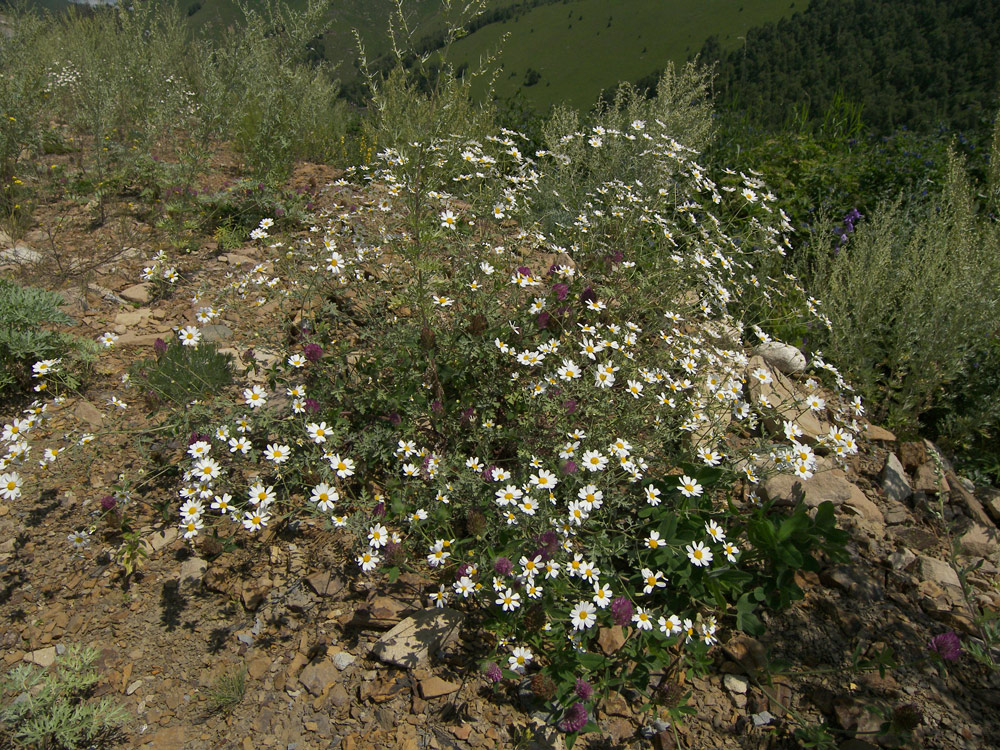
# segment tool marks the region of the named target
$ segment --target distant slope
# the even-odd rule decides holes
[[[804,12],[748,32],[745,48],[727,50],[721,40],[709,40],[701,52],[706,57],[721,57],[716,85],[721,97],[752,113],[760,122],[778,127],[787,119],[791,107],[807,105],[813,115],[822,116],[839,91],[849,100],[863,104],[862,118],[869,127],[884,133],[901,126],[925,130],[941,124],[964,130],[978,130],[989,122],[997,110],[1000,79],[1000,3],[995,0],[813,0]]]
[[[504,34],[510,34],[499,60],[504,67],[495,87],[500,99],[521,92],[528,104],[539,110],[564,100],[578,107],[590,107],[603,89],[612,89],[622,80],[636,80],[664,67],[669,60],[680,64],[697,52],[711,34],[721,40],[721,49],[742,45],[742,37],[752,26],[774,21],[805,6],[801,0],[618,0],[566,0],[537,6],[508,20],[487,25],[455,43],[449,58],[457,65],[465,63],[475,66],[481,57],[495,49]]]

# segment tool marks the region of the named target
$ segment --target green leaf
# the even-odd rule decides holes
[[[677,543],[677,531],[678,519],[676,515],[671,514],[667,516],[665,520],[660,524],[659,531],[661,535],[661,541],[668,545]]]
[[[578,663],[590,671],[595,671],[601,668],[605,662],[605,658],[599,654],[589,653],[578,654],[577,659]]]
[[[736,607],[737,611],[737,629],[747,633],[753,636],[760,636],[764,631],[764,625],[754,613],[757,605],[750,601],[751,596],[751,592],[746,592],[738,599]]]
[[[777,540],[780,542],[786,541],[794,535],[798,534],[806,529],[809,524],[809,520],[802,510],[800,505],[799,510],[793,515],[782,522],[777,532]]]

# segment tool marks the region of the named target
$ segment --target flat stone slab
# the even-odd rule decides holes
[[[459,690],[460,685],[452,683],[435,676],[420,681],[420,691],[423,698],[428,700],[455,692]]]
[[[951,586],[960,589],[961,585],[958,575],[951,565],[942,560],[924,555],[918,556],[920,573],[923,580],[932,581],[942,586]]]
[[[318,663],[306,666],[299,677],[299,681],[313,696],[319,696],[329,687],[339,680],[339,671],[333,662],[326,659]]]
[[[892,453],[888,453],[886,460],[881,473],[881,486],[887,497],[898,502],[905,501],[913,494],[913,490],[907,477],[903,466],[899,459]]]
[[[147,283],[140,283],[129,287],[123,290],[120,294],[124,299],[142,304],[149,302],[150,298],[150,285]]]
[[[24,661],[30,663],[46,668],[53,664],[56,656],[56,646],[52,646],[36,650],[26,654],[23,658]]]
[[[464,615],[450,608],[438,608],[419,611],[401,621],[378,640],[371,649],[371,653],[385,663],[393,664],[405,668],[411,668],[426,665],[431,657],[447,642],[457,637]]]

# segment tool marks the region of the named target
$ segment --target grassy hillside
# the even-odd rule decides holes
[[[698,51],[710,35],[716,36],[726,48],[738,47],[749,28],[780,18],[805,6],[804,0],[705,0],[695,3],[673,0],[621,0],[613,4],[600,0],[575,0],[536,7],[523,15],[485,27],[459,41],[452,52],[453,62],[475,64],[483,55],[496,48],[504,34],[510,34],[499,60],[505,68],[497,82],[497,94],[502,98],[521,92],[530,104],[540,109],[563,100],[581,108],[591,105],[603,89],[614,87],[621,80],[635,80],[663,68],[669,60],[679,64]],[[533,86],[527,75],[529,67],[541,76]]]

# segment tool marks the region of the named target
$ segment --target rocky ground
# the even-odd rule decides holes
[[[427,607],[425,580],[405,574],[396,582],[356,576],[346,540],[312,525],[264,535],[262,544],[247,548],[180,540],[174,521],[154,512],[156,493],[170,493],[151,479],[138,525],[147,557],[131,578],[104,551],[120,541],[109,526],[78,555],[67,551],[66,535],[88,522],[119,473],[148,465],[134,435],[157,426],[137,397],[125,412],[107,403],[126,367],[175,326],[194,322],[190,291],[279,252],[252,247],[221,255],[211,242],[182,262],[182,284],[164,299],[137,281],[139,268],[156,249],[156,230],[130,219],[131,248],[97,234],[89,240],[109,253],[90,273],[52,273],[52,234],[37,230],[2,254],[8,272],[35,283],[58,278],[78,334],[93,339],[107,329],[122,335],[111,356],[102,356],[83,394],[53,409],[47,429],[53,436],[83,426],[102,437],[85,456],[58,463],[17,501],[0,504],[0,649],[6,667],[24,661],[48,666],[67,644],[89,644],[100,650],[98,694],[112,696],[129,712],[123,746],[154,748],[395,748],[562,747],[561,737],[537,717],[529,693],[514,685],[489,686],[475,668],[484,648],[473,614]],[[597,718],[603,731],[584,736],[581,746],[596,748],[727,748],[798,747],[787,735],[792,715],[858,733],[841,748],[892,746],[893,738],[874,738],[884,711],[912,703],[921,717],[910,746],[926,748],[987,748],[1000,746],[1000,676],[965,655],[944,672],[927,659],[930,638],[954,629],[967,644],[980,636],[974,617],[1000,609],[1000,491],[971,486],[924,442],[905,442],[873,425],[861,450],[844,471],[826,463],[805,483],[783,476],[768,481],[762,492],[781,503],[833,501],[842,526],[850,532],[850,560],[798,577],[806,596],[787,611],[766,619],[767,635],[758,640],[728,636],[716,650],[713,674],[688,681],[693,712],[680,726],[667,729],[639,713],[636,695],[612,695]],[[228,311],[205,335],[240,353],[252,346],[266,357],[266,340],[288,323],[277,306]],[[364,198],[323,186],[331,176],[321,168],[305,167],[296,178],[318,186],[316,199],[330,204]],[[245,670],[245,696],[227,707],[212,696],[220,678]],[[854,654],[867,659],[889,647],[898,666],[887,671],[846,672]],[[88,237],[69,212],[59,248]],[[963,583],[949,560],[953,543],[959,565],[980,564]],[[768,678],[765,665],[781,660],[793,666]]]

